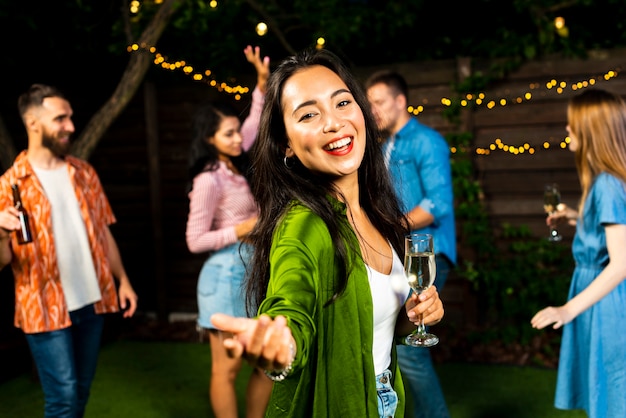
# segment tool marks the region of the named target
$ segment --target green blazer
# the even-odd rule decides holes
[[[346,290],[336,301],[327,307],[322,306],[333,296],[334,282],[339,274],[330,235],[324,222],[307,208],[295,202],[278,224],[274,235],[270,256],[270,279],[266,298],[259,308],[259,314],[266,313],[272,317],[285,315],[297,344],[297,352],[291,373],[284,381],[275,382],[266,417],[334,417],[349,418],[378,417],[376,382],[372,352],[373,342],[373,303],[365,265],[359,261],[350,274]],[[394,373],[394,387],[400,397],[396,417],[403,417],[405,404],[404,390],[396,359],[395,344],[392,350],[392,364],[390,368]],[[355,248],[359,248],[357,239],[347,220],[345,204],[333,199],[338,217],[345,221]]]

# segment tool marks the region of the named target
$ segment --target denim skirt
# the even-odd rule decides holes
[[[200,273],[197,288],[198,318],[198,325],[203,328],[215,329],[210,320],[211,315],[215,313],[222,313],[233,316],[246,316],[245,303],[245,295],[243,287],[245,272],[245,265],[250,257],[250,247],[238,242],[213,253],[204,263]]]

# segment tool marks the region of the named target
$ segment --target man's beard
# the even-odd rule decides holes
[[[47,148],[56,156],[60,158],[64,158],[69,152],[70,146],[70,142],[62,143],[58,141],[55,135],[52,135],[46,132],[44,132],[42,136],[42,145]],[[64,136],[67,134],[65,132],[61,132],[57,135]]]
[[[387,127],[388,128],[380,128],[381,136],[382,134],[383,138],[387,138],[391,136],[392,136],[392,132],[391,128]]]
[[[377,128],[380,134],[383,138],[386,138],[392,135],[392,125],[389,121],[385,119],[386,120],[377,120],[376,123]]]

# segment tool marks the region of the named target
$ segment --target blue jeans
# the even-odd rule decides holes
[[[376,376],[376,384],[378,400],[378,413],[380,418],[388,418],[394,417],[398,404],[398,396],[392,386],[391,379],[392,375],[390,370],[387,370]]]
[[[398,345],[397,349],[398,361],[401,371],[403,380],[411,396],[413,403],[413,411],[406,411],[406,417],[421,418],[449,418],[449,414],[443,393],[430,354],[431,348],[422,348]],[[436,255],[436,274],[435,285],[440,293],[452,266],[446,257],[442,255]]]
[[[96,369],[104,320],[104,316],[95,314],[93,304],[69,313],[72,324],[69,328],[48,332],[25,334],[37,370],[44,394],[46,418],[79,418],[83,417]]]

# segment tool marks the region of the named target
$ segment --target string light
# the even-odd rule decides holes
[[[141,4],[139,1],[135,0],[134,0],[129,3],[129,10],[131,14],[138,14],[141,6]]]
[[[476,148],[475,153],[479,155],[489,155],[493,152],[498,151],[506,152],[513,155],[518,155],[522,154],[533,155],[537,152],[537,147],[535,147],[526,142],[519,146],[504,143],[500,138],[496,138],[487,148]],[[571,137],[567,136],[564,139],[556,141],[556,145],[561,149],[567,149],[568,145],[571,141]],[[554,145],[549,141],[544,141],[541,145],[542,150],[550,150]]]
[[[173,62],[169,62],[167,57],[158,52],[154,46],[133,44],[127,47],[127,52],[147,51],[154,55],[153,63],[164,69],[172,71],[181,70],[195,81],[205,83],[221,92],[234,95],[235,100],[241,100],[242,96],[250,92],[250,88],[238,85],[232,86],[224,82],[220,82],[211,77],[212,71],[208,69],[199,72],[183,60]],[[505,97],[487,99],[485,92],[474,94],[469,92],[458,99],[443,97],[439,100],[443,106],[450,107],[456,104],[464,108],[474,105],[479,107],[483,106],[490,111],[498,106],[504,107],[510,104],[522,104],[533,99],[533,91],[539,89],[541,83],[530,83],[528,91],[519,96],[509,98]],[[504,143],[501,138],[496,138],[487,148],[478,147],[475,151],[476,154],[485,156],[497,151],[501,151],[516,155],[535,155],[537,148],[526,142],[517,146]],[[608,70],[605,74],[569,84],[570,89],[574,91],[595,85],[597,81],[608,81],[618,76],[620,69]],[[562,95],[568,86],[568,82],[553,79],[545,84],[545,89]],[[553,23],[560,36],[568,36],[567,27],[562,17],[557,17]],[[407,111],[416,116],[425,110],[423,105],[408,105]],[[134,0],[129,3],[130,12],[135,15],[139,13],[141,6],[141,1]],[[264,36],[267,32],[267,25],[263,22],[259,22],[255,29],[258,36]],[[555,141],[561,149],[566,149],[570,141],[570,137],[566,137],[562,140]],[[320,36],[316,42],[316,49],[324,48],[326,40]],[[551,145],[549,141],[545,141],[541,147],[545,150],[550,149]],[[218,6],[217,1],[213,0],[208,4],[212,9]],[[455,153],[459,150],[455,147],[451,147],[451,152]],[[156,5],[163,0],[155,0]]]
[[[256,32],[258,36],[263,36],[267,33],[268,29],[267,24],[263,22],[259,22],[256,26]]]
[[[568,37],[569,35],[569,30],[565,23],[565,19],[560,16],[555,18],[554,23],[555,29],[558,35],[562,37]]]
[[[460,99],[455,100],[445,97],[441,99],[441,103],[445,106],[450,107],[457,103],[462,107],[467,107],[473,104],[480,107],[484,104],[489,110],[499,106],[503,107],[509,104],[520,104],[529,101],[533,98],[533,90],[537,90],[540,86],[540,83],[530,83],[528,91],[521,95],[510,98],[504,97],[487,99],[485,93],[473,94],[469,93],[465,95]],[[545,88],[547,90],[556,92],[558,94],[563,94],[568,86],[573,90],[593,86],[600,80],[608,81],[613,78],[617,77],[620,69],[608,71],[604,74],[570,84],[566,81],[558,81],[553,79],[546,83]]]
[[[135,43],[129,46],[126,50],[130,53],[142,50],[150,53],[154,56],[153,63],[164,69],[172,71],[182,70],[185,75],[190,76],[194,81],[203,82],[223,93],[233,94],[235,100],[241,100],[242,96],[250,92],[250,88],[245,86],[238,85],[233,87],[225,82],[218,82],[215,78],[211,77],[212,71],[208,69],[201,72],[196,71],[193,66],[182,60],[170,62],[167,57],[158,52],[154,46],[139,45]]]
[[[172,71],[181,70],[195,81],[204,82],[222,92],[234,95],[235,100],[241,100],[242,96],[250,92],[249,87],[241,86],[231,86],[224,82],[220,83],[211,77],[212,71],[208,69],[201,72],[195,71],[193,67],[184,61],[169,62],[167,57],[158,52],[154,46],[150,47],[143,45],[134,44],[128,47],[128,52],[147,51],[154,55],[153,63],[164,69]],[[503,97],[495,99],[487,99],[484,92],[475,94],[469,93],[465,94],[457,101],[462,107],[466,107],[473,103],[479,106],[485,105],[486,109],[492,109],[498,106],[504,107],[510,103],[519,104],[530,101],[533,97],[532,91],[527,91],[521,96],[512,99]],[[537,151],[537,147],[533,146],[526,142],[521,145],[506,144],[501,138],[497,138],[486,148],[478,147],[474,150],[477,155],[486,156],[496,151],[502,151],[514,155],[534,155]],[[574,91],[595,85],[597,80],[608,81],[618,76],[618,70],[611,70],[600,76],[594,77],[571,84],[570,88]],[[565,81],[558,81],[553,79],[545,84],[545,88],[550,91],[554,91],[558,94],[562,94],[568,85]],[[409,105],[406,110],[413,115],[421,114],[425,109],[423,105]],[[561,149],[566,149],[570,141],[569,136],[556,142]],[[449,107],[454,104],[453,100],[443,96],[440,101],[443,106]],[[541,83],[531,83],[529,86],[530,90],[537,90]],[[550,142],[544,142],[541,147],[544,151],[550,149]],[[451,147],[452,154],[458,152],[457,148]],[[317,45],[323,45],[323,39],[321,38]]]
[[[241,100],[242,96],[250,92],[249,87],[241,86],[231,86],[224,82],[220,83],[211,77],[212,71],[207,69],[202,72],[195,71],[193,67],[184,61],[169,62],[167,57],[158,52],[155,47],[143,45],[133,44],[127,48],[129,53],[145,50],[154,55],[153,63],[164,69],[172,71],[181,70],[195,81],[204,82],[222,92],[234,95],[235,100]],[[540,83],[531,83],[529,87],[531,91],[527,91],[521,96],[510,98],[502,97],[494,99],[487,99],[484,92],[476,94],[468,93],[458,100],[459,106],[466,107],[473,103],[477,106],[485,106],[488,110],[499,106],[503,107],[509,104],[519,104],[530,101],[533,97],[532,90],[539,89]],[[501,138],[497,138],[486,148],[478,147],[474,150],[477,155],[486,156],[496,151],[502,151],[514,155],[534,155],[537,151],[537,147],[533,146],[526,142],[521,145],[505,144]],[[573,83],[569,86],[574,91],[595,85],[600,80],[608,81],[618,76],[618,70],[611,70],[602,75]],[[558,94],[563,94],[568,85],[566,81],[558,81],[553,79],[545,84],[545,90],[554,91]],[[408,105],[407,111],[416,116],[425,110],[423,105]],[[561,149],[566,149],[570,141],[569,136],[556,142]],[[440,101],[443,106],[449,107],[455,104],[453,100],[443,96]],[[550,142],[544,142],[541,148],[545,150],[550,149]],[[323,47],[325,41],[321,37],[318,41],[318,47]],[[452,154],[458,152],[457,148],[451,147]]]
[[[457,103],[462,107],[468,107],[473,103],[477,106],[483,106],[490,111],[498,106],[502,107],[512,104],[520,104],[532,100],[533,96],[532,91],[540,88],[540,83],[532,83],[528,86],[530,90],[519,96],[512,98],[503,97],[491,99],[487,99],[485,93],[472,94],[470,93],[463,95],[456,102],[452,99],[443,96],[440,101],[443,106],[450,107]],[[600,81],[609,81],[618,76],[620,69],[608,71],[602,75],[572,83],[565,81],[558,81],[553,79],[545,84],[545,89],[560,95],[564,93],[568,87],[573,91],[593,86]],[[537,151],[537,147],[532,146],[526,142],[521,145],[513,145],[504,143],[501,138],[497,138],[486,148],[477,147],[475,151],[476,155],[486,156],[496,151],[502,151],[514,155],[534,155]],[[568,136],[563,139],[554,141],[560,149],[567,149],[571,140]],[[422,106],[408,106],[407,111],[415,115],[425,110]],[[550,142],[546,141],[541,146],[542,150],[547,150],[551,148]]]

